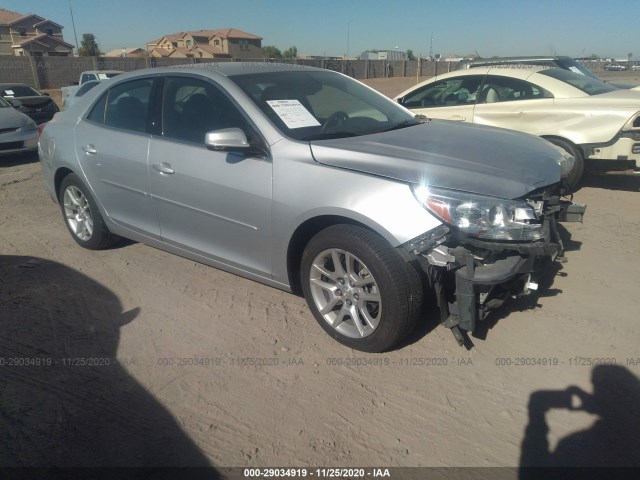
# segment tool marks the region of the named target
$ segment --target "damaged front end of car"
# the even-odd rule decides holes
[[[566,262],[563,242],[558,231],[558,222],[582,222],[586,207],[562,198],[560,185],[538,189],[520,199],[510,200],[418,185],[413,187],[414,195],[427,210],[444,222],[441,226],[402,245],[399,249],[406,260],[417,263],[424,272],[435,293],[440,312],[442,325],[450,329],[459,345],[465,345],[466,332],[473,332],[490,311],[500,307],[508,298],[526,295],[537,289],[539,277],[552,262]]]

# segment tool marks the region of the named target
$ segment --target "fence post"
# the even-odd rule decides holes
[[[36,89],[40,89],[40,83],[38,77],[34,58],[32,55],[28,55],[29,59],[29,61],[32,72],[34,83],[34,85]]]

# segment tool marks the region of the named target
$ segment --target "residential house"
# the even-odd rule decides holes
[[[0,8],[0,55],[7,56],[72,56],[74,46],[64,41],[62,31],[64,27],[52,21],[35,14],[23,14]]]
[[[143,57],[147,56],[147,52],[143,48],[138,47],[134,48],[125,48],[115,49],[110,51],[103,55],[105,57]]]
[[[179,32],[161,37],[146,44],[151,56],[158,58],[231,58],[248,59],[259,58],[261,54],[261,37],[231,28],[226,29],[203,30]]]

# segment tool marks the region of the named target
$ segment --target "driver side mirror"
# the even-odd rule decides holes
[[[244,132],[238,128],[229,128],[212,131],[205,134],[205,144],[206,146],[215,150],[247,150],[251,147]]]

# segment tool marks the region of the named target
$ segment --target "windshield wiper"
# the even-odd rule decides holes
[[[344,138],[357,136],[358,134],[351,132],[341,131],[336,132],[331,132],[323,133],[312,135],[302,138],[303,141],[308,141],[328,139]]]
[[[401,128],[414,127],[423,123],[428,119],[423,115],[416,115],[414,120],[405,120],[399,123],[396,123],[393,127],[385,128],[382,132],[389,132],[392,130],[400,130]]]

